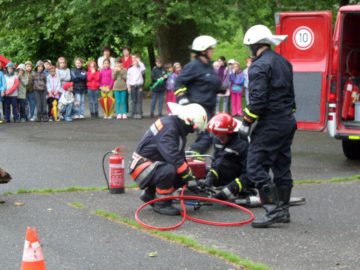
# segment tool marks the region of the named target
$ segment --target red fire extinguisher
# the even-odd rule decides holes
[[[345,120],[350,120],[354,119],[354,103],[358,101],[360,92],[358,86],[352,82],[352,77],[349,77],[344,86],[344,90],[342,109],[342,119]]]
[[[103,158],[103,169],[105,180],[106,180],[109,191],[112,194],[118,194],[123,193],[125,192],[124,165],[124,157],[121,155],[122,151],[120,148],[116,148],[112,151],[106,153]],[[108,154],[111,154],[109,158],[109,180],[107,177],[105,167],[105,160]]]

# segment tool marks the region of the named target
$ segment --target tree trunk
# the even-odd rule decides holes
[[[348,5],[349,4],[349,0],[341,0],[339,1],[340,3],[339,2],[340,7],[343,6]]]
[[[147,47],[148,54],[150,66],[152,68],[154,65],[155,67],[155,53],[153,44],[148,44]]]
[[[157,30],[156,37],[157,35],[157,43],[159,54],[162,59],[164,63],[170,63],[179,62],[183,65],[190,61],[190,52],[189,47],[192,43],[193,39],[198,35],[196,24],[194,20],[187,20],[179,24],[171,24],[160,26]]]

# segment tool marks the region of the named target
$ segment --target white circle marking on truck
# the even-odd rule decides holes
[[[300,26],[294,31],[293,36],[293,42],[296,48],[300,49],[301,50],[306,50],[310,48],[313,45],[314,41],[314,34],[312,30],[308,27],[304,26]]]

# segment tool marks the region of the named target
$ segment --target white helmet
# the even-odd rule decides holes
[[[203,35],[194,39],[191,48],[191,50],[196,52],[200,52],[205,51],[210,48],[215,48],[217,42],[213,37],[205,35]]]
[[[205,130],[207,122],[207,114],[205,110],[201,105],[194,103],[185,105],[181,105],[176,103],[170,102],[167,103],[172,114],[177,116],[181,119],[188,125],[192,125],[196,128],[202,131]]]
[[[268,27],[267,27],[263,25],[255,25],[248,29],[244,36],[243,43],[245,45],[261,44],[278,45],[288,37],[287,35],[273,35]]]

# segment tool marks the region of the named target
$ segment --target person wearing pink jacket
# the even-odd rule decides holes
[[[103,62],[103,64],[102,68],[100,72],[100,85],[101,95],[103,99],[107,101],[109,99],[113,101],[106,104],[112,103],[109,105],[111,106],[105,106],[103,107],[104,111],[104,119],[111,119],[112,117],[113,107],[114,105],[113,92],[112,90],[114,82],[112,78],[112,70],[110,67],[110,60],[106,58]]]

